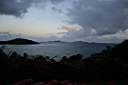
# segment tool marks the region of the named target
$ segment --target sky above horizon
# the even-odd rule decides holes
[[[26,38],[33,39],[39,41],[51,41],[55,40],[70,41],[82,41],[91,42],[112,43],[117,43],[122,41],[126,39],[128,39],[128,0],[10,0],[0,0],[0,40],[5,40],[15,38]]]

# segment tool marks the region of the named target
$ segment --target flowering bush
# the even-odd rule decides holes
[[[12,85],[75,85],[69,81],[66,80],[62,81],[52,80],[46,83],[47,82],[43,83],[45,82],[41,82],[33,83],[33,81],[29,79],[25,79],[27,80],[23,80],[18,82]],[[85,83],[80,83],[82,84],[78,84],[81,85],[88,85]]]
[[[118,83],[115,81],[97,81],[97,80],[93,82],[87,83],[86,82],[82,83],[73,83],[67,80],[62,81],[56,80],[52,80],[48,82],[38,82],[34,83],[33,80],[29,79],[25,79],[25,80],[20,81],[12,85],[128,85],[124,82],[120,83]]]
[[[12,85],[32,85],[33,81],[32,79],[26,79],[21,81],[20,81]]]
[[[69,58],[65,57],[64,57],[59,61],[55,61],[54,59],[46,58],[42,56],[37,57],[35,58],[31,58],[26,54],[25,54],[22,56],[19,55],[15,52],[10,53],[9,51],[9,54],[4,53],[3,49],[4,48],[0,49],[0,85],[6,85],[14,83],[14,82],[19,80],[31,78],[32,79],[35,81],[51,81],[49,82],[39,82],[34,84],[37,85],[73,85],[76,83],[79,85],[87,85],[88,82],[91,85],[90,81],[91,83],[95,85],[101,84],[102,85],[100,81],[103,80],[112,80],[106,83],[109,85],[114,85],[118,84],[113,81],[122,80],[127,80],[128,78],[128,51],[127,53],[128,47],[128,41],[125,42],[111,49],[108,49],[99,53],[92,55],[92,56],[85,59],[81,58],[82,55],[78,54],[77,55],[69,56]],[[16,83],[13,85],[34,85],[33,81],[31,80],[24,80]],[[56,81],[58,80],[68,80],[66,81]],[[68,81],[76,82],[74,83],[72,83]],[[84,83],[79,83],[81,82],[86,82]],[[57,80],[52,80],[52,79],[56,79]],[[128,85],[128,84],[124,84],[124,85]]]

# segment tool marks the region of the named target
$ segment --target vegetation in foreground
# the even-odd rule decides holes
[[[33,58],[29,58],[29,55],[25,53],[23,57],[15,52],[7,54],[3,52],[4,48],[5,47],[1,47],[0,52],[0,80],[0,85],[12,84],[16,82],[18,83],[14,84],[14,85],[42,85],[49,84],[50,82],[54,83],[49,85],[71,85],[77,83],[77,84],[86,85],[87,83],[103,81],[108,81],[113,84],[109,84],[111,85],[115,85],[114,84],[114,83],[110,81],[118,82],[121,81],[127,81],[128,79],[128,40],[125,40],[124,42],[112,48],[108,46],[107,49],[104,50],[100,53],[93,54],[91,57],[84,59],[83,59],[81,54],[77,54],[69,57],[64,56],[60,61],[57,61],[53,58],[40,56]],[[32,84],[36,82],[41,82],[40,81],[45,82],[42,84]],[[59,84],[64,81],[68,82],[68,84]],[[25,82],[28,81],[28,84],[24,84],[23,82]],[[19,84],[18,80],[22,84]],[[60,82],[58,83],[54,84],[56,83],[54,82]],[[23,80],[24,81],[20,81],[21,80]],[[23,79],[28,79],[26,80]],[[69,83],[72,82],[74,83]],[[128,84],[123,84],[126,85]]]

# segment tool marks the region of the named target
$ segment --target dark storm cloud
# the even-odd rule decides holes
[[[26,0],[27,1],[23,0],[20,1],[16,0],[10,0],[12,1],[8,0],[1,0],[0,3],[0,14],[12,15],[17,16],[21,16],[22,14],[27,12],[27,8],[31,5],[31,2],[29,2]],[[30,1],[31,0],[29,0],[29,1]]]
[[[58,13],[62,13],[62,10],[56,7],[52,7],[52,10],[58,12]]]
[[[40,1],[41,4],[45,4],[47,2],[51,2],[52,4],[56,4],[61,2],[64,0],[0,0],[0,14],[7,15],[12,15],[17,17],[21,17],[23,14],[27,13],[28,8],[32,6],[34,4],[38,4]]]
[[[57,4],[64,1],[65,0],[50,0],[53,4]]]
[[[126,30],[128,27],[127,22],[128,24],[128,0],[77,0],[79,1],[75,2],[74,6],[71,10],[70,8],[68,15],[70,16],[71,20],[70,24],[71,23],[73,23],[78,24],[84,28],[86,34],[86,29],[87,31],[92,29],[96,30],[96,35],[104,35],[117,33],[117,32]]]

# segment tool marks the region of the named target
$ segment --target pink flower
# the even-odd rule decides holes
[[[57,80],[53,80],[46,85],[58,85],[59,82]]]
[[[108,84],[109,85],[115,85],[117,84],[113,81],[109,81]]]
[[[63,85],[72,85],[72,83],[66,80],[64,81],[59,82]]]
[[[46,85],[46,84],[42,82],[39,82],[37,83],[31,85]]]
[[[32,79],[27,79],[20,81],[12,85],[30,85],[34,82],[33,81]]]
[[[89,85],[87,83],[83,83],[80,85]]]
[[[96,80],[98,81],[95,81],[95,85],[100,85],[100,81]]]

